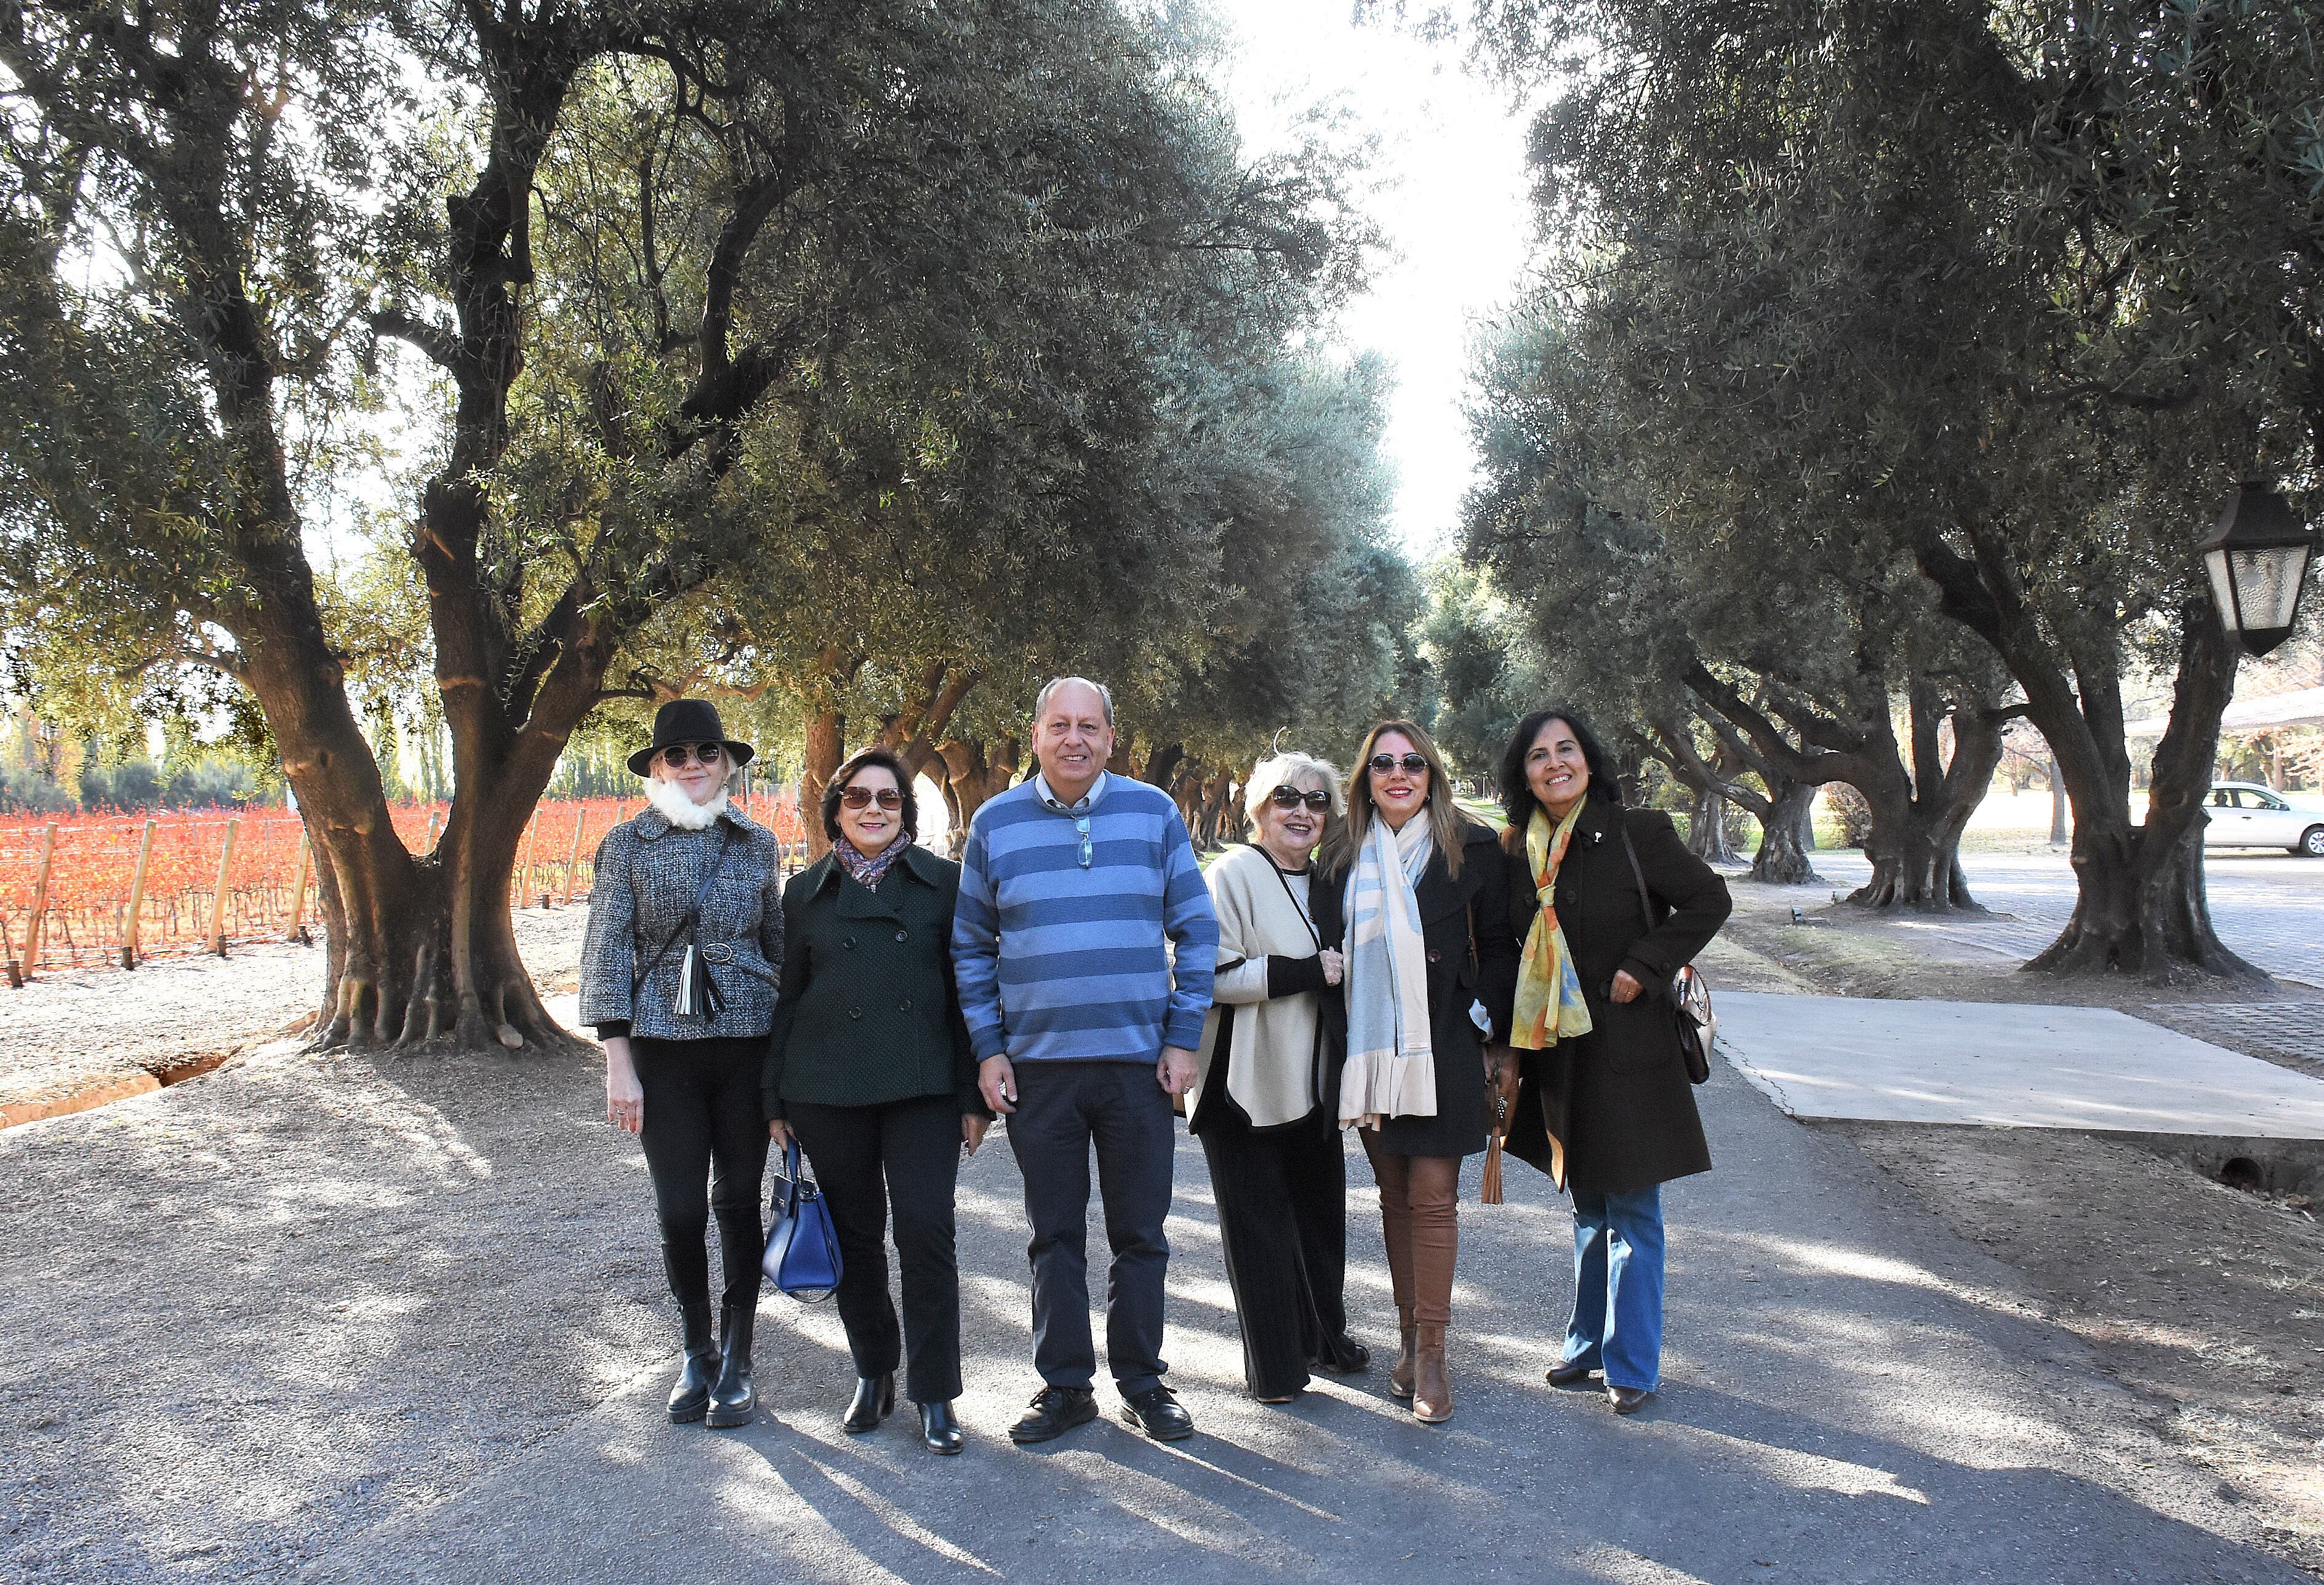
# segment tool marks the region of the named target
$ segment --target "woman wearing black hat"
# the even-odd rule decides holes
[[[667,1277],[679,1307],[686,1362],[668,1401],[670,1419],[724,1427],[747,1424],[756,1415],[751,1355],[763,1240],[759,1201],[768,1145],[758,1087],[783,954],[779,848],[773,835],[728,803],[727,781],[754,751],[726,737],[715,707],[700,700],[678,700],[658,711],[651,743],[629,758],[631,770],[646,778],[650,809],[610,831],[598,850],[580,972],[580,1022],[595,1025],[607,1052],[607,1114],[613,1125],[641,1135],[654,1188]],[[712,1330],[706,1235],[712,1211],[717,1217],[724,1268],[723,1347]]]

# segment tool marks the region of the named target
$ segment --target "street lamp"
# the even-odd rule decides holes
[[[2317,539],[2282,493],[2263,484],[2246,483],[2230,498],[2211,535],[2200,547],[2224,626],[2251,656],[2264,656],[2291,636]]]

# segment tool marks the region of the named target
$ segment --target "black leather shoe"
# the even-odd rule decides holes
[[[1595,1367],[1582,1361],[1564,1361],[1552,1367],[1545,1372],[1545,1379],[1554,1387],[1564,1388],[1585,1385],[1596,1370]]]
[[[1012,1442],[1021,1444],[1046,1442],[1095,1418],[1098,1412],[1092,1388],[1044,1387],[1008,1432]]]
[[[893,1411],[895,1405],[894,1373],[890,1371],[875,1378],[859,1377],[853,1400],[843,1419],[843,1428],[851,1433],[863,1433],[872,1430]]]
[[[1122,1418],[1154,1440],[1168,1442],[1184,1439],[1193,1433],[1194,1427],[1190,1415],[1177,1401],[1167,1386],[1158,1385],[1123,1401]]]
[[[711,1390],[706,1422],[710,1428],[734,1428],[749,1424],[755,1417],[756,1399],[752,1379],[752,1352],[755,1309],[730,1304],[724,1307],[724,1356],[716,1382]]]
[[[698,1306],[681,1306],[681,1322],[686,1360],[668,1400],[668,1416],[673,1424],[690,1424],[703,1419],[709,1402],[713,1382],[720,1370],[722,1359],[714,1332],[706,1299]]]
[[[1344,1334],[1326,1340],[1313,1364],[1328,1373],[1337,1375],[1355,1375],[1368,1371],[1370,1361],[1369,1349]]]
[[[1614,1410],[1619,1415],[1632,1415],[1644,1406],[1653,1395],[1649,1390],[1610,1385],[1607,1388],[1607,1394]]]
[[[950,1400],[918,1405],[923,1442],[929,1450],[936,1453],[949,1455],[961,1452],[964,1443],[964,1433],[954,1415]]]

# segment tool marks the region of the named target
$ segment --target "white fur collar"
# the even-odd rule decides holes
[[[694,831],[707,829],[728,808],[728,793],[723,787],[708,804],[697,804],[676,783],[654,778],[646,782],[646,796],[651,806],[675,828]]]

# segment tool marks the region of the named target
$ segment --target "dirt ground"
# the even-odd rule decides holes
[[[2023,1275],[2045,1320],[2086,1340],[2105,1368],[2132,1392],[2149,1427],[2217,1479],[2218,1495],[2248,1509],[2280,1553],[2324,1578],[2324,1234],[2309,1197],[2231,1189],[2171,1155],[2117,1138],[2052,1131],[1863,1123],[1819,1125],[1846,1138],[1943,1222]],[[1737,914],[1703,963],[1716,988],[1860,996],[2079,1003],[2148,1013],[2156,993],[2139,986],[2069,985],[2017,972],[2006,957],[1836,907],[1809,911],[1794,924],[1790,893],[1737,883]],[[2317,1073],[2314,1064],[2255,1047],[2251,1054]],[[2170,1005],[2181,1009],[2198,999],[2173,991]]]

